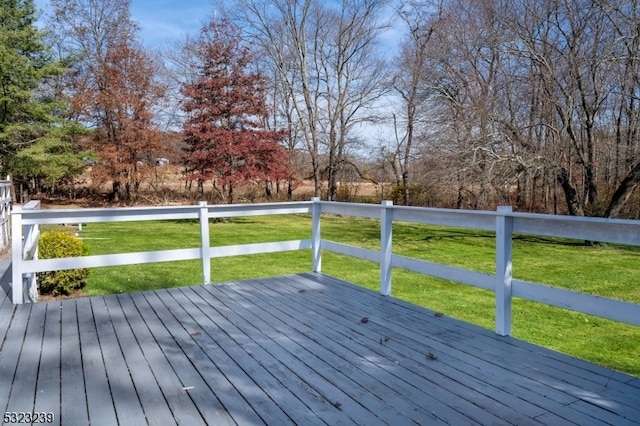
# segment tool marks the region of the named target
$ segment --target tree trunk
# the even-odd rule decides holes
[[[272,193],[270,185],[271,185],[271,182],[267,181],[265,183],[265,195],[267,199],[271,200],[272,196]]]
[[[569,175],[566,169],[561,168],[557,175],[557,179],[561,186],[565,195],[565,197],[570,215],[575,216],[584,216],[584,211],[580,203],[578,193],[574,187],[571,184]]]
[[[610,218],[617,217],[624,206],[624,205],[628,200],[640,183],[640,161],[638,161],[633,168],[624,179],[618,187],[613,195],[611,200],[605,212],[604,216]]]
[[[334,167],[330,166],[329,168],[328,177],[328,188],[327,199],[330,201],[335,201],[336,199],[337,192],[336,171]]]
[[[234,194],[233,193],[233,186],[230,182],[228,185],[228,194],[227,192],[228,200],[228,204],[233,204],[234,200],[233,199]]]
[[[112,202],[118,202],[119,200],[120,182],[114,180],[112,184],[112,189],[111,193],[109,197]]]
[[[403,202],[405,206],[409,206],[409,199],[410,195],[409,188],[409,174],[407,170],[405,168],[405,170],[402,174],[403,196]]]

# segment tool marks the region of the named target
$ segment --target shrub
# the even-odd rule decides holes
[[[89,253],[88,247],[80,240],[76,237],[68,233],[60,231],[42,232],[39,240],[38,249],[40,259],[47,259],[88,255]],[[70,270],[53,271],[38,273],[39,290],[40,294],[49,294],[54,296],[61,295],[68,295],[77,290],[81,289],[85,286],[89,273],[89,269],[74,269]]]

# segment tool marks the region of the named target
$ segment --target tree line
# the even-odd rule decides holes
[[[404,168],[411,163],[410,156],[397,154],[412,145],[416,127],[422,132],[416,143],[428,145],[428,154],[418,160],[437,164],[442,161],[455,165],[448,174],[433,177],[434,182],[456,182],[456,206],[471,202],[472,207],[507,201],[527,209],[583,215],[619,216],[640,182],[640,158],[638,154],[638,53],[640,8],[637,1],[518,0],[514,1],[462,1],[433,3],[424,10],[424,3],[406,3],[400,11],[409,33],[401,58],[407,70],[416,69],[417,76],[409,72],[398,79],[397,89],[404,100],[404,128],[390,157]],[[637,216],[637,201],[630,211],[627,205],[626,215]]]
[[[215,11],[197,36],[187,36],[159,52],[142,47],[138,26],[130,17],[130,0],[52,0],[45,32],[35,26],[37,16],[32,0],[7,0],[0,2],[3,41],[0,52],[0,167],[25,191],[52,191],[63,187],[89,166],[93,185],[109,185],[111,200],[130,200],[157,172],[155,159],[165,155],[168,140],[179,140],[184,177],[201,194],[211,190],[222,200],[233,202],[236,188],[249,184],[261,186],[267,194],[284,183],[289,198],[300,179],[312,180],[314,194],[330,200],[340,199],[340,183],[353,178],[392,188],[383,196],[401,204],[480,209],[508,203],[521,210],[612,217],[638,217],[640,203],[636,189],[640,182],[639,129],[640,5],[638,1],[586,0],[238,0],[226,10]]]

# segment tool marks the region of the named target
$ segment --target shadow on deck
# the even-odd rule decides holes
[[[0,310],[0,399],[5,412],[49,412],[55,416],[55,423],[70,424],[330,424],[555,424],[637,424],[640,420],[640,380],[509,337],[500,337],[489,331],[324,275],[312,273],[237,282],[15,306],[5,297]]]

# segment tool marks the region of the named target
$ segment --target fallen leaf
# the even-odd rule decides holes
[[[432,360],[437,360],[437,356],[435,356],[432,352],[428,352],[426,355],[427,359]]]

